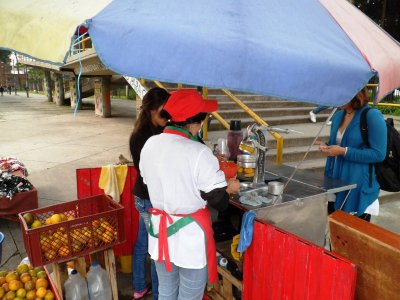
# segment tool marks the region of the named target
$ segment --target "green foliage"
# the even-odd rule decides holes
[[[383,113],[381,114],[389,115],[400,116],[400,96],[395,96],[392,101],[382,101],[382,103],[386,103],[399,104],[399,107],[385,106],[381,106],[379,105],[375,107],[380,110]]]
[[[112,97],[114,98],[123,99],[134,100],[136,98],[136,94],[134,90],[133,89],[129,89],[128,92],[128,97],[126,97],[126,90],[121,88],[119,89],[117,89],[112,92]]]
[[[9,61],[9,57],[11,53],[9,50],[4,50],[0,49],[0,61],[4,63],[7,63]]]

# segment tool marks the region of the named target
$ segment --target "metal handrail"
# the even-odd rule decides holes
[[[234,95],[228,90],[224,89],[221,90],[239,106],[251,117],[260,125],[269,126],[267,122],[266,122],[255,113],[246,105],[238,98]],[[283,137],[279,134],[278,133],[269,131],[269,132],[276,140],[276,163],[281,164],[283,163]]]
[[[373,102],[369,102],[368,104],[376,106],[382,106],[395,107],[399,107],[400,109],[400,103],[380,103],[374,104]]]
[[[89,32],[85,32],[85,33],[79,36],[76,42],[72,45],[71,50],[72,55],[74,55],[79,52],[85,51],[86,49],[86,43],[84,42],[91,40],[91,38],[88,33]],[[78,46],[81,45],[81,47]]]

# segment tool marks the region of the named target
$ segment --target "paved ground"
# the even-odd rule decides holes
[[[30,174],[28,178],[39,191],[39,206],[41,207],[76,199],[75,169],[94,167],[116,162],[120,153],[130,159],[128,141],[135,117],[135,102],[124,100],[112,100],[112,118],[107,119],[95,117],[93,103],[90,101],[84,102],[84,109],[79,111],[75,117],[70,107],[58,107],[53,103],[47,102],[44,96],[31,94],[29,99],[22,95],[6,95],[0,98],[0,156],[9,155],[16,156],[25,163]],[[26,256],[18,224],[0,219],[0,231],[5,233],[6,241],[3,246],[3,257],[0,268],[13,268]],[[381,204],[381,215],[372,221],[390,230],[400,233],[400,223],[398,219],[400,212],[400,205],[397,199]],[[131,275],[121,275],[120,281],[128,294],[131,289],[130,283]],[[312,130],[318,131],[317,125],[307,124],[302,128],[289,127],[305,132]],[[218,137],[218,133],[210,133],[210,137],[214,140]]]

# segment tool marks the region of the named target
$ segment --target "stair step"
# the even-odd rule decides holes
[[[283,160],[285,163],[290,162],[298,162],[302,160],[305,154],[308,149],[308,146],[303,146],[299,147],[290,147],[284,148],[283,155]],[[317,146],[313,146],[307,155],[307,160],[316,159],[321,159],[325,157],[325,155],[320,152],[317,148]],[[276,160],[276,149],[269,149],[266,154],[266,159],[271,162]]]

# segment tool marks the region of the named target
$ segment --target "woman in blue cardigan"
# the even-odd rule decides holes
[[[370,222],[371,214],[377,215],[379,211],[379,205],[378,198],[380,187],[376,179],[374,167],[372,171],[372,182],[370,182],[369,169],[369,164],[383,161],[386,155],[387,133],[386,125],[382,114],[376,109],[372,109],[367,113],[368,135],[369,146],[365,145],[361,136],[360,123],[361,112],[368,107],[369,95],[366,86],[348,103],[342,107],[332,118],[332,125],[330,133],[329,143],[317,142],[320,151],[328,156],[326,161],[325,174],[328,177],[348,182],[356,183],[357,187],[351,191],[345,203],[343,204],[347,195],[347,191],[337,193],[335,202],[328,204],[328,213],[340,209],[364,219]]]

